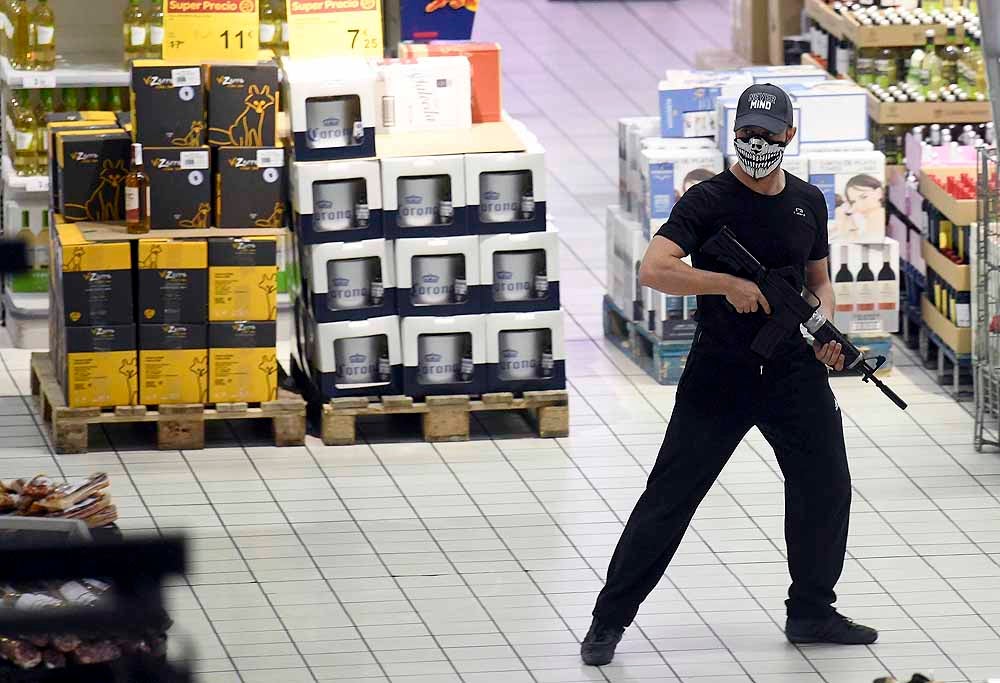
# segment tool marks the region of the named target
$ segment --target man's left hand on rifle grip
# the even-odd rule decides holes
[[[816,358],[829,367],[837,371],[842,371],[844,367],[845,357],[842,352],[842,345],[836,342],[829,342],[821,346],[818,342],[814,342],[813,346]]]

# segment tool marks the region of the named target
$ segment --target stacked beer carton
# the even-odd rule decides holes
[[[294,148],[290,174],[294,229],[290,289],[295,303],[296,339],[293,355],[315,394],[325,399],[348,396],[463,394],[562,388],[565,384],[562,319],[559,302],[558,235],[546,221],[544,153],[537,141],[524,130],[525,152],[430,155],[377,158],[375,131],[391,135],[394,127],[411,129],[471,126],[468,58],[458,55],[419,58],[416,62],[379,64],[345,58],[315,61],[284,60],[285,86]],[[431,77],[442,88],[464,83],[458,95],[438,103],[431,122],[426,111],[400,105],[415,80]]]

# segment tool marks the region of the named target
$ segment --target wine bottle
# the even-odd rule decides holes
[[[856,278],[858,293],[856,310],[860,312],[873,312],[876,307],[877,294],[874,290],[875,276],[869,265],[870,254],[871,250],[866,246],[862,246],[862,264],[857,274]]]
[[[125,179],[125,208],[127,232],[131,234],[141,234],[150,232],[150,180],[144,169],[143,158],[143,148],[141,144],[132,144],[132,164],[129,172]]]
[[[854,310],[853,284],[854,279],[848,265],[850,249],[848,245],[841,245],[841,256],[839,268],[834,277],[835,312],[850,315]]]

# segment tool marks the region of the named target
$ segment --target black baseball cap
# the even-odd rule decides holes
[[[760,127],[775,135],[781,133],[793,125],[793,105],[787,93],[779,87],[769,83],[751,85],[741,94],[738,103],[734,129],[738,130],[745,127]]]

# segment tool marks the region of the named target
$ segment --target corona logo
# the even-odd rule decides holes
[[[489,201],[497,201],[500,197],[500,193],[493,191],[488,191],[483,194],[483,198]]]
[[[439,354],[431,353],[424,356],[424,361],[427,363],[439,363],[443,357]]]
[[[519,354],[516,350],[510,349],[506,349],[502,351],[502,355],[504,359],[508,360],[517,358]]]
[[[326,200],[321,200],[315,203],[315,207],[321,210],[325,210],[333,208],[333,202]]]
[[[433,274],[427,274],[422,277],[422,282],[426,284],[435,284],[439,282],[440,276]]]
[[[367,362],[367,356],[363,354],[353,354],[348,359],[351,363],[356,364],[362,364]]]
[[[333,279],[333,283],[335,287],[348,287],[350,284],[350,279],[348,278],[338,277]]]
[[[414,205],[420,205],[423,201],[423,197],[416,195],[408,195],[403,199],[407,204]]]
[[[507,280],[511,280],[513,277],[513,273],[509,271],[497,271],[496,275],[496,279],[503,281]]]

